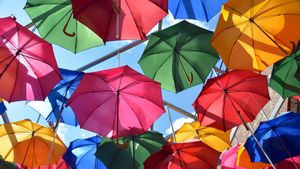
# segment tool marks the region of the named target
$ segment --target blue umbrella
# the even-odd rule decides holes
[[[97,145],[101,142],[102,139],[98,136],[94,136],[86,139],[79,139],[72,142],[71,143],[63,157],[65,161],[69,164],[72,169],[106,169],[105,165],[94,155],[97,149]]]
[[[287,113],[282,115],[274,119],[265,122],[261,122],[258,128],[254,134],[257,138],[265,151],[268,155],[273,163],[277,163],[285,159],[300,155],[300,146],[299,142],[300,138],[300,114],[292,112]],[[250,156],[252,162],[269,162],[265,157],[252,136],[247,139],[245,146]]]
[[[172,0],[170,1],[169,2],[169,9],[176,20],[177,19],[196,19],[201,21],[205,21],[207,22],[218,13],[221,11],[222,5],[228,0]]]
[[[27,104],[39,112],[46,118],[48,122],[57,122],[58,118],[59,118],[61,109],[63,105],[61,104],[67,104],[68,99],[70,98],[74,91],[77,87],[80,81],[84,74],[83,72],[78,72],[64,69],[60,69],[62,79],[54,88],[49,94],[48,96],[48,100],[42,103],[40,102],[31,102]],[[60,122],[71,125],[76,126],[78,125],[78,123],[74,114],[74,113],[70,107],[63,107],[63,111],[60,118]]]

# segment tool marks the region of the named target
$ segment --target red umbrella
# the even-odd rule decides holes
[[[145,76],[126,66],[121,67],[97,72],[90,73],[86,73],[83,77],[78,87],[70,99],[68,104],[73,108],[79,123],[81,127],[97,133],[103,136],[111,138],[145,133],[153,123],[164,111],[160,84]]]
[[[258,113],[264,106],[269,100],[268,86],[267,77],[251,71],[245,70],[234,70],[227,73],[217,77],[208,80],[202,91],[196,100],[193,105],[198,115],[199,120],[202,125],[210,126],[219,129],[226,131],[240,124],[252,121]]]
[[[293,98],[298,99],[296,100],[300,100],[300,96],[294,96]]]
[[[286,159],[282,161],[275,165],[276,167],[276,169],[299,169],[300,167],[300,156],[296,156],[296,157]],[[272,169],[272,167],[267,167],[264,169]]]
[[[9,102],[23,100],[44,100],[44,99],[52,89],[61,79],[60,75],[51,44],[45,41],[15,21],[15,18],[10,17],[6,18],[0,18],[0,97]]]
[[[34,168],[32,169],[69,169],[69,166],[66,161],[63,160],[63,158],[60,158],[58,162],[56,163],[58,164],[51,164],[47,166],[43,166]],[[18,167],[21,169],[31,169],[25,166],[20,167],[22,166],[18,164]]]
[[[83,0],[72,0],[73,12],[75,18],[88,27],[101,37],[104,41],[108,41],[126,39],[133,39],[140,40],[145,38],[147,33],[168,13],[168,0]]]
[[[144,163],[144,168],[147,169],[216,169],[217,167],[218,159],[221,153],[211,148],[202,142],[198,141],[199,142],[177,143],[168,143],[163,146],[162,150],[159,151],[151,155]]]

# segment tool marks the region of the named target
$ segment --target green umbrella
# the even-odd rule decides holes
[[[298,41],[298,44],[296,48],[292,54],[291,55],[276,63],[274,65],[270,81],[269,86],[273,89],[284,98],[290,97],[291,96],[295,96],[300,94],[300,44]]]
[[[71,0],[28,0],[28,1],[24,9],[32,19],[36,26],[39,32],[44,39],[50,42],[58,45],[71,51],[75,53],[94,47],[98,46],[103,45],[102,39],[95,34],[95,33],[85,26],[78,21],[73,18]]]
[[[3,160],[2,156],[0,156],[0,169],[18,169],[17,165],[13,163],[9,162]]]
[[[143,169],[143,163],[149,156],[155,152],[159,151],[161,147],[166,143],[161,133],[153,132],[154,131],[149,131],[144,134],[120,138],[120,143],[124,145],[119,145],[114,142],[116,141],[107,141],[101,144],[97,149],[96,156],[106,165],[107,169]]]
[[[213,67],[219,59],[217,52],[213,48],[210,43],[213,33],[207,30],[201,28],[186,21],[183,21],[179,23],[161,31],[152,34],[144,52],[139,62],[146,76],[147,76],[161,83],[162,88],[176,93],[193,86],[203,83]]]

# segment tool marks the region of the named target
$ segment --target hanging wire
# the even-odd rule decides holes
[[[166,106],[167,111],[168,115],[169,122],[171,127],[172,132],[172,136],[175,143],[177,143],[175,135],[175,133],[173,125],[171,116],[170,111],[168,106]]]

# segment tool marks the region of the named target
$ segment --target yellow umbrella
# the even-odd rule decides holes
[[[1,142],[0,150],[0,154],[4,160],[17,163],[22,164],[30,168],[32,168],[49,164],[55,164],[60,158],[66,150],[65,146],[57,135],[54,140],[55,134],[51,129],[32,122],[29,120],[24,120],[16,122],[0,125],[0,144]],[[49,156],[51,147],[52,147],[52,151],[50,157]]]
[[[236,165],[240,167],[243,167],[247,169],[259,169],[264,168],[272,165],[269,165],[271,164],[256,162],[251,162],[249,155],[247,151],[244,146],[240,146],[240,147],[237,153],[237,158]]]
[[[199,139],[209,146],[218,151],[221,152],[229,147],[230,147],[230,139],[229,134],[230,136],[230,131],[225,132],[214,128],[205,126],[201,126],[199,122],[197,121],[195,122],[189,123],[185,123],[180,129],[175,132],[175,137],[177,142],[184,142],[193,139]],[[174,141],[173,138],[170,138],[169,141]]]
[[[223,7],[213,39],[212,44],[222,58],[228,69],[245,69],[249,70],[262,71],[274,63],[291,53],[295,45],[300,38],[300,1],[298,0],[239,0],[229,0]]]

